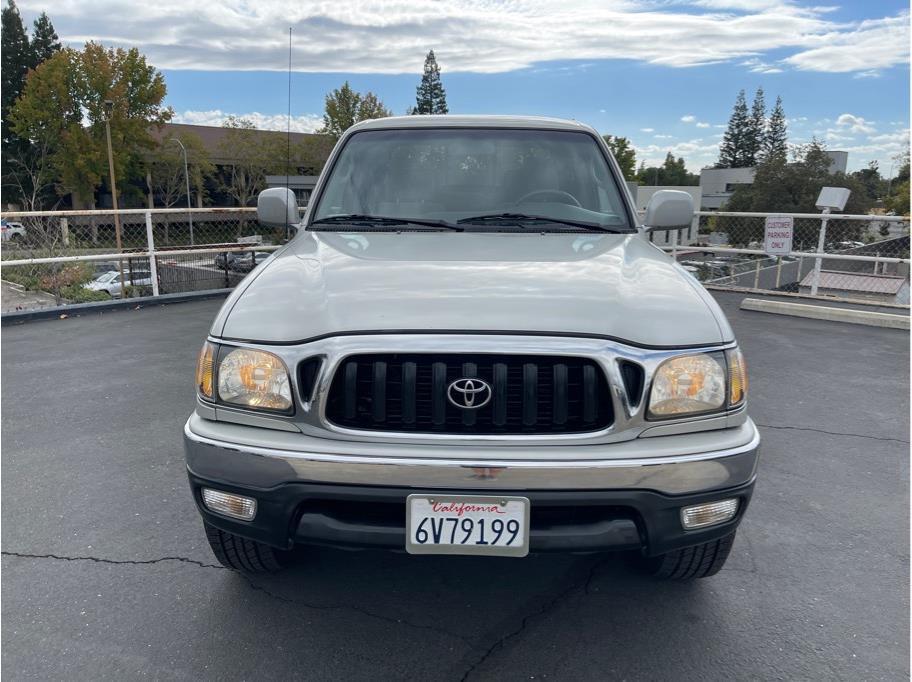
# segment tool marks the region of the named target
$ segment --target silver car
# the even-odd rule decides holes
[[[221,564],[240,571],[273,571],[284,565],[293,547],[317,544],[353,548],[385,548],[419,554],[523,557],[531,552],[632,552],[645,570],[661,578],[688,579],[714,575],[725,563],[754,489],[760,436],[747,413],[747,369],[732,330],[716,302],[691,274],[648,240],[648,232],[690,225],[694,205],[684,191],[658,191],[640,222],[618,166],[599,134],[578,122],[539,118],[412,116],[363,122],[350,128],[336,144],[300,224],[293,194],[283,188],[265,190],[258,199],[258,219],[268,227],[297,226],[295,239],[255,268],[230,296],[214,320],[198,357],[195,409],[183,428],[188,474],[210,546]]]
[[[119,271],[113,270],[101,274],[92,281],[84,285],[84,288],[94,291],[102,292],[114,298],[120,298],[123,293],[123,285]],[[151,271],[124,271],[124,280],[128,287],[150,287],[152,283]]]

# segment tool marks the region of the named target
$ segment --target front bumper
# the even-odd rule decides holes
[[[209,524],[284,549],[303,542],[337,546],[404,548],[405,500],[409,494],[446,491],[450,494],[520,493],[531,500],[530,550],[586,551],[640,549],[651,555],[725,536],[740,522],[753,490],[760,438],[751,420],[736,428],[630,441],[598,446],[512,448],[478,445],[448,450],[437,446],[346,443],[205,420],[193,414],[185,427],[185,445],[189,477],[200,512]],[[680,507],[736,496],[740,501],[738,515],[728,523],[702,530],[684,531],[680,523]],[[259,511],[252,522],[237,521],[211,512],[201,504],[201,487],[209,487],[256,498]],[[567,455],[582,450],[574,459]]]

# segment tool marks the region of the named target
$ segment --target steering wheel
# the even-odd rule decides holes
[[[526,202],[532,198],[541,195],[549,195],[558,198],[558,202],[574,205],[581,208],[582,207],[579,201],[571,194],[563,190],[551,189],[542,189],[538,190],[535,190],[526,194],[516,201],[516,206]]]

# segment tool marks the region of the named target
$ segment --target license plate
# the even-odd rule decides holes
[[[484,496],[411,495],[407,498],[406,513],[406,551],[413,554],[461,554],[523,557],[529,552],[529,499],[521,497]]]

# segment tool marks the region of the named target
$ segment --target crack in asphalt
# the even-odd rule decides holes
[[[468,643],[468,638],[456,632],[430,625],[419,624],[374,612],[352,604],[317,604],[277,594],[257,583],[249,576],[232,570],[253,590],[260,592],[273,599],[313,610],[331,611],[336,610],[348,610],[381,621],[405,626],[410,628],[430,631]],[[219,565],[206,563],[185,557],[169,556],[146,560],[121,560],[87,556],[65,556],[53,554],[38,554],[7,551],[0,551],[3,556],[30,559],[48,559],[71,562],[87,561],[97,563],[120,565],[149,565],[172,561],[194,565],[203,568],[222,570],[231,570]]]
[[[836,436],[842,436],[862,438],[884,441],[898,442],[905,444],[910,444],[909,440],[887,437],[882,437],[865,434],[850,433],[842,432],[837,432],[814,428],[786,425],[773,425],[757,423],[755,422],[758,427],[780,430],[795,430],[816,432]]]
[[[0,551],[3,556],[8,556],[21,558],[40,559],[51,559],[65,561],[86,561],[98,563],[121,565],[148,565],[166,562],[178,562],[190,564],[205,568],[224,569],[224,567],[213,564],[207,564],[203,562],[185,557],[169,556],[146,560],[120,560],[110,559],[88,556],[64,556],[52,554],[38,554],[4,551]]]
[[[574,592],[582,588],[585,595],[589,593],[590,585],[598,569],[610,560],[610,557],[604,557],[591,565],[584,579],[572,581],[570,585],[563,589],[546,601],[534,611],[522,617],[518,627],[499,638],[488,647],[477,660],[468,667],[460,678],[461,682],[466,682],[473,673],[479,668],[497,651],[503,649],[507,641],[520,636],[532,619],[544,615],[555,608],[558,604]]]

